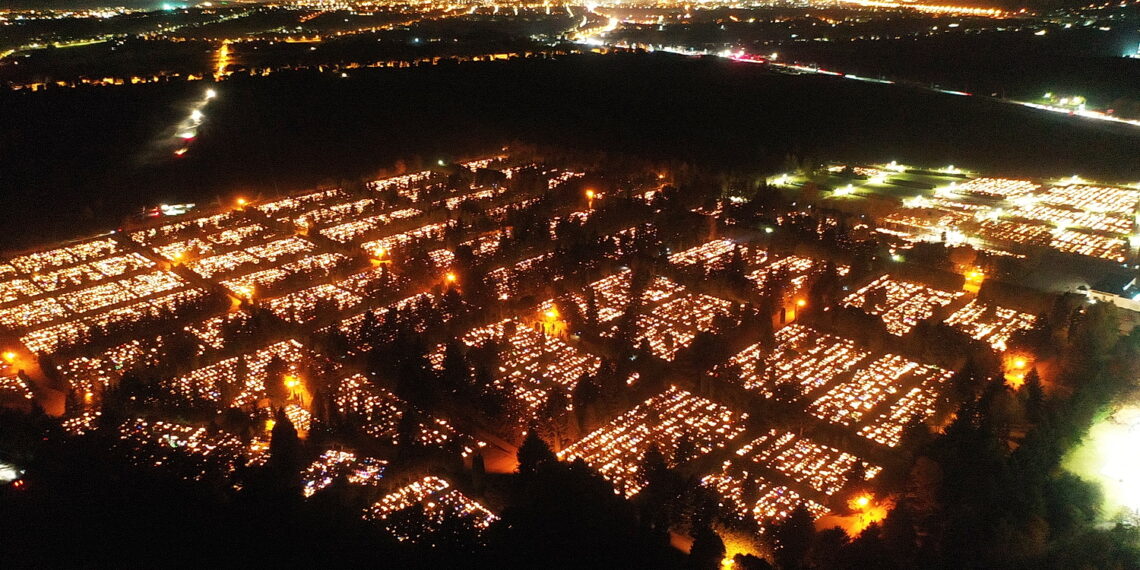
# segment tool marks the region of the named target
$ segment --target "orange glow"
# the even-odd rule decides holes
[[[247,205],[248,201],[244,198],[238,197],[240,198],[237,198],[236,202],[239,207],[243,207]]]
[[[585,194],[588,199],[593,200],[596,196],[596,192],[592,189],[587,189],[585,193]]]
[[[803,299],[800,299],[796,301],[796,306],[801,308],[806,306],[807,302]]]
[[[871,524],[884,520],[894,504],[890,499],[876,500],[874,496],[869,493],[863,492],[851,498],[847,504],[852,514],[848,515],[833,514],[822,517],[816,521],[816,530],[822,530],[839,526],[850,536],[856,536]]]
[[[985,281],[985,273],[978,269],[973,269],[966,272],[964,276],[963,290],[974,293],[979,293],[981,284]]]
[[[3,358],[5,362],[11,363],[15,361],[16,355],[13,351],[8,351],[3,353]]]
[[[284,377],[284,383],[287,388],[293,389],[297,387],[300,383],[299,379],[296,376],[291,375]]]
[[[446,274],[445,279],[448,283],[453,283],[457,281],[457,276],[454,272],[450,272]]]
[[[268,432],[272,431],[272,430],[275,425],[275,420],[273,419],[267,419],[265,423],[265,431]]]
[[[230,51],[229,45],[230,41],[226,38],[215,53],[214,62],[214,78],[216,82],[228,74],[227,69],[231,62]]]
[[[1033,362],[1033,357],[1029,354],[1022,353],[1018,354],[1007,354],[1004,359],[1003,365],[1004,371],[1004,377],[1007,385],[1015,389],[1020,388],[1024,383],[1026,375]]]

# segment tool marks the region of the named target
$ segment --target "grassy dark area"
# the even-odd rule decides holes
[[[771,74],[759,66],[673,56],[629,54],[359,72],[346,80],[330,74],[300,73],[223,82],[189,155],[175,160],[168,149],[174,127],[208,85],[193,83],[0,94],[0,187],[4,191],[6,231],[0,237],[2,249],[113,226],[132,209],[165,201],[207,201],[220,194],[270,192],[371,175],[399,159],[433,159],[491,150],[513,141],[652,158],[694,161],[714,168],[776,170],[789,153],[838,160],[896,160],[937,165],[952,164],[1007,174],[1069,175],[1131,180],[1140,177],[1140,133],[975,99],[820,77],[796,77]]]
[[[1119,99],[1140,100],[1140,83],[1133,80],[1140,72],[1140,60],[1120,57],[1123,53],[1135,50],[1140,34],[1123,25],[1119,31],[1107,32],[1085,27],[1069,30],[1054,30],[1046,36],[1035,36],[1033,31],[939,34],[929,37],[874,41],[830,42],[807,42],[782,48],[783,56],[866,76],[884,76],[940,85],[952,89],[1024,100],[1035,100],[1047,92],[1085,96],[1096,106],[1111,107]]]

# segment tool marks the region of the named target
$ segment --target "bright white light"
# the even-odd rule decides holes
[[[217,95],[216,91],[213,89],[207,89],[205,96],[206,99],[212,99],[216,97]]]
[[[967,236],[960,230],[951,228],[945,231],[945,240],[947,245],[956,246],[964,244],[967,242]]]
[[[199,121],[203,119],[204,117],[203,113],[199,110],[196,109],[192,111],[191,115],[191,119],[195,121]]]
[[[22,471],[15,466],[4,462],[0,462],[0,484],[6,484],[19,479],[22,475]]]
[[[902,202],[904,207],[909,208],[928,208],[931,206],[931,202],[923,196],[920,195],[905,199]]]
[[[1072,452],[1063,462],[1066,468],[1085,478],[1095,480],[1102,485],[1110,517],[1117,514],[1116,510],[1123,508],[1134,514],[1140,512],[1140,455],[1132,452],[1137,438],[1140,434],[1140,407],[1127,406],[1116,410],[1106,419],[1090,428],[1083,444]]]

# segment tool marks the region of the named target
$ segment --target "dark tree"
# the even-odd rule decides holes
[[[813,541],[814,533],[814,519],[806,507],[800,503],[787,518],[773,525],[772,532],[776,561],[778,566],[783,569],[795,569],[803,567],[804,561]]]
[[[557,462],[557,457],[551,450],[548,444],[540,437],[536,428],[531,426],[517,452],[518,466],[518,473],[523,476],[535,476],[543,467]]]
[[[688,566],[696,570],[716,570],[720,567],[726,551],[724,543],[717,533],[707,526],[703,526],[694,532],[693,542],[689,553]]]

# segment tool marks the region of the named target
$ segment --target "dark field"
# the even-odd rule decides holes
[[[373,175],[401,158],[411,163],[487,152],[514,141],[561,148],[658,159],[699,162],[708,167],[754,171],[777,171],[789,153],[825,160],[898,160],[910,163],[958,166],[1005,174],[1070,175],[1129,181],[1140,179],[1140,132],[1045,114],[985,100],[819,77],[773,75],[759,66],[673,56],[627,54],[357,72],[347,79],[331,74],[300,73],[228,80],[216,87],[220,96],[205,109],[206,118],[187,156],[175,158],[169,149],[174,127],[208,86],[203,82],[0,94],[0,190],[4,195],[5,231],[0,234],[1,249],[112,227],[142,205],[188,201],[205,202],[218,196],[298,189],[325,181],[350,181]]]

